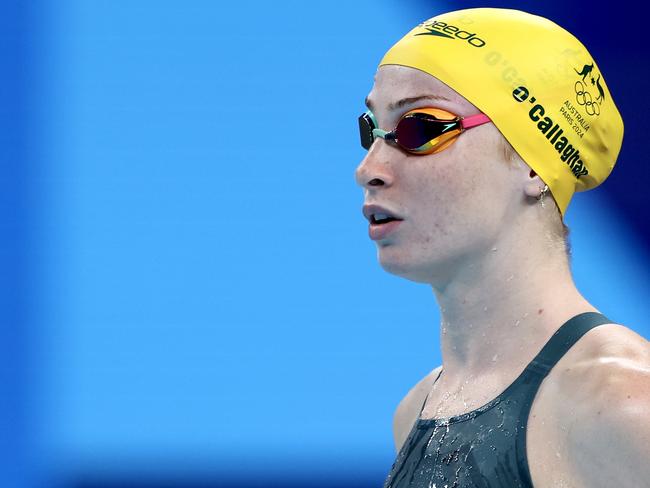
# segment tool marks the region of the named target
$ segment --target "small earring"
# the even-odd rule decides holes
[[[540,190],[540,195],[537,199],[539,200],[542,207],[542,208],[546,207],[544,205],[544,200],[543,200],[545,195],[548,191],[549,189],[548,185],[545,185],[543,189]]]

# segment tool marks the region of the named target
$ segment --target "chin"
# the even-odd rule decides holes
[[[378,248],[378,259],[381,266],[386,272],[414,282],[431,284],[439,273],[435,271],[436,267],[431,261],[425,262],[415,259],[411,256],[405,255],[402,253],[392,253],[389,244]]]

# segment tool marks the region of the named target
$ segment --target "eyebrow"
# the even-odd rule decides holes
[[[441,95],[430,95],[422,95],[413,97],[403,98],[396,102],[390,103],[388,106],[388,110],[391,111],[398,109],[410,104],[423,100],[446,101],[451,102],[451,100]],[[374,104],[366,96],[365,102],[366,106],[372,111],[376,110],[375,109]]]

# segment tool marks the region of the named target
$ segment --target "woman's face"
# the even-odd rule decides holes
[[[492,251],[502,230],[506,228],[514,208],[524,196],[516,183],[521,174],[504,161],[500,132],[491,122],[463,132],[451,146],[438,153],[422,156],[409,154],[382,139],[376,139],[356,170],[356,181],[364,190],[364,204],[377,204],[390,210],[403,219],[394,231],[376,242],[380,264],[387,271],[417,282],[443,285],[460,272],[481,262],[481,258]],[[368,100],[380,129],[393,130],[400,117],[409,110],[420,107],[439,107],[463,117],[480,113],[476,107],[439,80],[417,69],[393,65],[379,67]],[[422,95],[428,98],[413,101]]]

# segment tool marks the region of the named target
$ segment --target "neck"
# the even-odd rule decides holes
[[[572,316],[585,311],[596,311],[577,290],[572,279],[568,262],[563,250],[551,253],[547,247],[536,253],[532,243],[519,243],[513,246],[502,243],[484,255],[465,264],[453,278],[442,286],[438,284],[433,286],[441,313],[441,348],[446,381],[452,383],[460,383],[467,377],[481,378],[486,375],[511,379],[513,371],[518,372],[535,356],[558,327]]]

